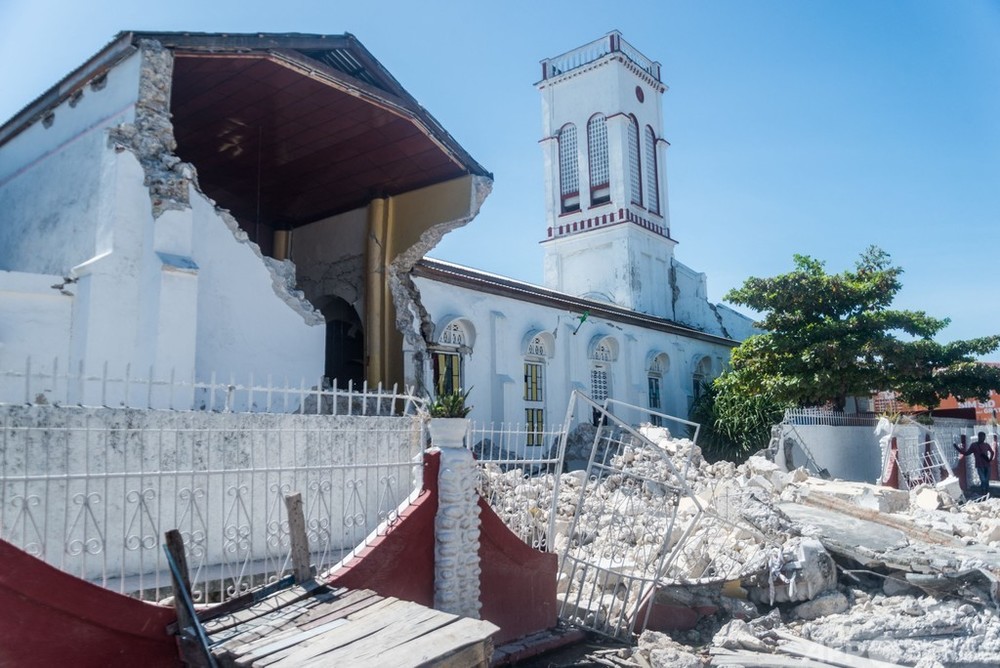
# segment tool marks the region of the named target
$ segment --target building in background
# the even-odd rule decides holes
[[[351,35],[124,33],[0,127],[0,370],[23,370],[57,377],[61,374],[200,382],[212,379],[316,385],[324,374],[342,381],[402,382],[402,332],[397,327],[397,312],[411,310],[408,270],[445,232],[472,219],[491,188],[492,178]]]
[[[752,320],[724,306],[707,301],[706,276],[677,261],[667,198],[666,160],[668,145],[663,133],[660,65],[643,55],[616,32],[567,53],[542,61],[542,78],[537,84],[542,98],[545,216],[539,230],[544,248],[544,286],[536,286],[449,263],[423,259],[414,269],[415,282],[432,328],[428,361],[420,350],[409,350],[413,376],[424,374],[435,388],[470,388],[476,421],[525,425],[527,445],[541,445],[545,425],[561,423],[571,391],[580,389],[599,402],[609,398],[651,410],[626,419],[657,422],[659,412],[685,417],[704,383],[718,375],[728,363],[731,348],[752,333]]]
[[[421,393],[470,387],[476,421],[523,425],[527,447],[544,444],[542,434],[559,425],[573,389],[650,409],[628,419],[658,421],[657,412],[685,416],[703,384],[723,371],[732,347],[751,332],[751,320],[706,298],[706,276],[678,262],[668,206],[660,67],[615,33],[542,63],[543,150],[546,204],[538,229],[545,250],[543,287],[423,258],[446,232],[471,221],[491,189],[492,179],[351,35],[124,33],[0,128],[0,371],[22,369],[58,380],[59,374],[137,380],[316,386],[326,381],[404,383]],[[62,381],[63,396],[45,384],[35,386],[41,395],[76,404],[94,384]],[[8,376],[0,390],[24,394],[24,383]]]

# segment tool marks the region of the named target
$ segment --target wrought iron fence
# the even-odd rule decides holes
[[[396,384],[389,388],[349,382],[341,388],[335,379],[320,377],[292,382],[287,378],[222,376],[212,372],[204,379],[192,379],[180,376],[174,370],[164,376],[151,367],[140,372],[127,363],[117,374],[104,362],[96,372],[81,363],[68,369],[58,358],[42,364],[28,357],[22,369],[0,369],[0,404],[47,405],[185,410],[246,413],[285,413],[337,415],[406,415],[418,412],[426,401],[415,396],[411,388],[401,392]]]
[[[239,594],[260,582],[276,580],[290,568],[288,523],[283,496],[301,491],[313,562],[320,571],[334,565],[393,523],[400,508],[421,485],[424,426],[417,416],[365,416],[236,414],[42,406],[0,406],[0,537],[66,572],[120,592],[158,598],[170,589],[170,580],[159,544],[164,532],[176,527],[183,535],[197,601],[218,601]]]
[[[562,428],[536,429],[520,425],[471,423],[466,438],[466,447],[472,451],[480,468],[479,492],[503,520],[507,526],[527,544],[537,549],[546,550],[552,545],[550,524],[539,519],[549,517],[553,499],[558,497],[559,475],[563,469]]]

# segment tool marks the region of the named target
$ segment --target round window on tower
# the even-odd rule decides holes
[[[635,90],[635,94],[637,99],[640,103],[644,103],[644,93],[640,86],[636,86]]]

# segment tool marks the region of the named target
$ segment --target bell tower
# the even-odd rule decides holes
[[[675,242],[671,237],[667,201],[665,160],[668,144],[662,134],[662,94],[667,89],[660,79],[660,64],[647,58],[622,38],[617,30],[601,38],[558,56],[541,61],[543,77],[536,85],[542,96],[543,136],[547,232],[544,241],[544,286],[563,292],[603,301],[659,317],[673,319],[671,267]]]

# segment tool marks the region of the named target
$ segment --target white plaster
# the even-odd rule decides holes
[[[74,286],[69,284],[65,295],[62,291],[63,280],[60,276],[17,272],[0,271],[0,371],[25,371],[30,357],[33,372],[50,373],[57,367],[65,372],[69,359],[69,340]],[[3,377],[0,381],[0,397],[19,402],[36,397],[24,397],[24,383],[13,379]]]
[[[479,556],[480,536],[478,492],[479,470],[471,451],[462,446],[469,422],[464,419],[430,419],[429,426],[432,444],[440,449],[440,460],[438,494],[438,507],[435,518],[435,561],[434,608],[445,612],[478,619],[481,606],[480,593],[481,570]]]
[[[47,129],[39,121],[0,148],[0,209],[5,212],[0,231],[0,269],[46,274],[50,285],[63,283],[60,277],[74,278],[57,319],[51,312],[44,290],[27,291],[16,298],[33,302],[33,307],[14,306],[13,296],[4,300],[14,322],[5,326],[20,343],[4,345],[3,362],[6,367],[22,368],[27,357],[64,360],[64,366],[90,374],[107,372],[112,377],[168,378],[173,372],[177,381],[209,380],[214,371],[222,382],[236,375],[243,384],[254,378],[314,386],[323,372],[325,329],[322,318],[288,283],[294,280],[294,266],[263,257],[230,216],[190,185],[190,207],[182,199],[155,215],[138,146],[109,141],[109,131],[124,142],[131,136],[142,59],[136,53],[113,67],[100,91],[86,85],[75,107],[66,102],[55,109],[55,122]],[[164,76],[164,66],[150,61],[148,76]],[[189,168],[182,165],[171,173],[182,185]],[[169,134],[156,137],[169,145]],[[162,164],[176,157],[164,154]]]
[[[578,313],[503,296],[489,295],[415,276],[423,305],[434,320],[442,322],[460,316],[476,325],[477,337],[475,343],[463,356],[463,387],[472,388],[470,402],[474,407],[470,417],[477,422],[519,424],[524,423],[523,368],[525,357],[524,342],[530,333],[545,332],[552,342],[550,357],[544,357],[545,424],[555,424],[562,419],[572,390],[580,389],[589,394],[592,342],[610,336],[618,350],[617,359],[609,363],[612,398],[635,405],[649,406],[646,380],[650,355],[666,351],[672,361],[685,360],[695,356],[728,359],[728,346],[646,328],[607,321],[591,315],[581,326]],[[692,393],[691,369],[687,363],[670,363],[661,374],[661,412],[686,417]],[[629,416],[638,422],[648,420],[648,415]]]

